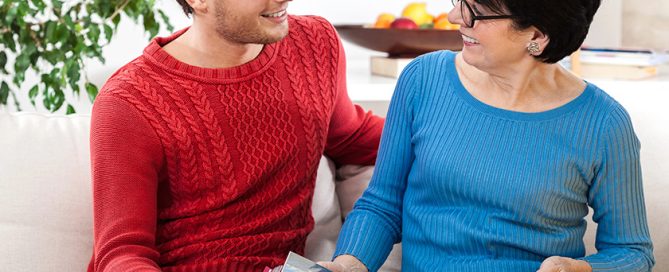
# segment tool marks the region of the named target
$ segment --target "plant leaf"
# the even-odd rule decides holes
[[[169,32],[173,32],[174,31],[174,27],[171,23],[169,18],[162,10],[158,10],[158,12],[160,15],[163,22],[166,26],[166,28]]]
[[[11,25],[16,17],[16,16],[18,12],[18,5],[14,5],[10,4],[11,6],[7,13],[5,17],[5,22],[7,25]]]
[[[58,111],[61,108],[65,101],[65,97],[64,92],[60,89],[56,89],[54,95],[52,112]]]
[[[87,36],[94,44],[98,44],[98,40],[100,35],[100,29],[98,25],[94,24],[90,24],[88,27],[89,29],[89,33],[88,31]]]
[[[90,102],[93,103],[98,93],[98,89],[94,84],[87,82],[85,85],[86,90],[89,98]]]
[[[39,92],[39,85],[37,84],[30,89],[29,94],[29,98],[32,105],[35,106],[35,100]]]
[[[152,38],[156,36],[159,31],[159,25],[156,23],[154,15],[152,11],[150,11],[143,16],[143,23],[145,30],[145,31],[149,32],[150,38]]]
[[[104,30],[105,36],[107,43],[110,43],[113,36],[114,29],[113,31],[113,29],[110,25],[106,24],[104,26]]]
[[[5,73],[7,73],[5,66],[7,62],[7,56],[5,52],[4,51],[0,51],[0,70],[4,72]]]
[[[9,32],[8,32],[4,34],[2,39],[5,44],[11,51],[16,52],[16,46],[13,33]]]
[[[121,16],[117,16],[112,19],[112,23],[114,24],[114,28],[117,29],[119,24],[121,20]]]
[[[53,21],[49,21],[47,22],[46,23],[46,38],[47,42],[51,43],[55,43],[57,40],[56,33],[56,29],[57,23]]]
[[[10,90],[9,91],[9,87],[7,83],[3,81],[0,85],[0,104],[2,105],[6,105],[7,103],[8,98]]]
[[[72,105],[68,103],[67,105],[67,109],[66,114],[68,115],[76,113],[76,111]]]

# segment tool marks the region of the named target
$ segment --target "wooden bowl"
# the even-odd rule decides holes
[[[448,49],[446,50],[460,51],[463,46],[462,36],[458,30],[420,29],[384,29],[364,27],[363,25],[334,25],[342,39],[362,47],[372,50],[386,52],[391,57],[415,57],[422,54],[434,51]]]

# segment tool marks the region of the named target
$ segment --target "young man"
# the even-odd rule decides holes
[[[290,250],[303,254],[306,235],[314,228],[310,208],[318,162],[323,152],[339,164],[374,164],[383,121],[352,104],[346,93],[344,53],[335,31],[329,23],[318,17],[295,17],[285,14],[289,0],[177,0],[193,18],[193,25],[168,37],[154,39],[142,55],[119,70],[108,80],[94,104],[91,133],[91,150],[94,188],[95,248],[89,271],[256,271],[281,264]]]

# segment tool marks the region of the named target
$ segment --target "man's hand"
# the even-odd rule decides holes
[[[570,258],[557,256],[553,256],[546,259],[541,265],[537,272],[592,272],[592,267],[585,261],[572,259]]]
[[[319,262],[318,264],[334,272],[369,272],[365,265],[353,256],[349,255],[341,255],[336,258],[333,262]]]

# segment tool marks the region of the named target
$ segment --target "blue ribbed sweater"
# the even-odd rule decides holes
[[[653,265],[652,246],[647,225],[639,160],[639,143],[627,113],[616,101],[592,84],[588,84],[584,92],[574,100],[556,109],[538,113],[520,113],[492,107],[471,96],[459,80],[455,66],[455,54],[447,50],[418,57],[402,73],[392,99],[383,134],[376,169],[369,187],[348,217],[340,235],[335,255],[350,254],[356,256],[372,271],[378,270],[394,244],[401,241],[403,249],[402,271],[536,271],[546,258],[554,255],[584,259],[592,265],[594,271],[649,271]],[[596,244],[599,253],[585,257],[583,238],[589,204],[594,210],[594,220],[599,224]]]

